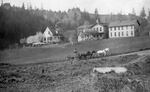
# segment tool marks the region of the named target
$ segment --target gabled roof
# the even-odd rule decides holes
[[[88,25],[83,25],[78,27],[77,29],[89,29],[93,27],[98,24],[99,25],[107,26],[109,24],[105,23],[94,23],[96,24]]]
[[[93,35],[102,34],[102,33],[95,31],[88,31],[80,34],[81,35]]]
[[[85,33],[86,34],[92,34],[90,35],[100,34],[100,32],[94,31],[90,31]]]
[[[106,23],[96,23],[90,27],[94,27],[96,25],[100,25],[105,26],[109,25]]]
[[[109,23],[109,27],[122,26],[134,25],[138,25],[137,24],[140,25],[140,24],[138,24],[138,20],[128,20],[124,21],[117,21]]]
[[[53,29],[49,26],[47,26],[45,27],[44,28],[42,31],[44,33],[48,27],[49,31],[52,31],[50,32],[54,35],[52,36],[59,36],[63,37],[63,34],[62,34],[58,32],[57,34],[56,30]],[[57,29],[57,31],[58,31],[58,30]]]
[[[56,35],[56,31],[52,29],[48,26],[47,25],[44,29],[44,33],[45,32],[47,28],[51,31],[53,35]]]
[[[78,29],[88,29],[92,27],[94,25],[81,25],[83,26],[79,26]]]

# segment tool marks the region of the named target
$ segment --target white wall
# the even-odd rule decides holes
[[[52,39],[53,35],[53,34],[48,27],[47,27],[43,34],[44,38],[44,40],[43,41],[47,43],[51,41],[50,39]]]
[[[45,31],[44,30],[44,35],[47,39],[47,37],[52,37],[53,35],[53,34],[48,27],[47,27]]]
[[[125,26],[123,26],[123,30],[121,26],[119,31],[118,27],[117,26],[115,31],[113,26],[112,28],[111,26],[111,29],[109,26],[109,38],[125,37],[134,37],[135,35],[135,28],[133,25],[131,29],[131,26],[128,26],[128,28]],[[120,37],[119,35],[120,32]],[[128,32],[128,36],[127,34]],[[116,35],[115,36],[115,34],[116,34]],[[122,34],[123,34],[123,35],[122,36]]]
[[[101,33],[102,32],[104,32],[104,26],[102,25],[97,24],[97,26],[96,24],[93,28],[92,26],[92,30],[96,29],[95,30]],[[97,30],[97,29],[98,29],[99,30]]]

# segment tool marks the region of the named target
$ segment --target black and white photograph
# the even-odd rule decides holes
[[[150,92],[150,0],[0,0],[0,92]]]

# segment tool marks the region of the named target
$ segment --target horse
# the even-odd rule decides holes
[[[106,55],[106,51],[104,50],[98,50],[97,53],[98,54],[100,55],[101,54],[105,56]]]
[[[103,54],[104,56],[108,55],[109,49],[110,48],[106,48],[103,50],[98,50],[97,53],[99,54]]]
[[[109,48],[105,48],[104,50],[105,50],[108,55],[109,49]]]
[[[107,52],[109,51],[109,48],[107,48],[103,49]]]
[[[105,48],[104,50],[105,50],[107,56],[109,54],[110,50],[109,48]]]

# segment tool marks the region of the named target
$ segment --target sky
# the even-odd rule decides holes
[[[123,14],[127,14],[132,12],[133,8],[135,9],[137,15],[139,15],[139,13],[141,10],[143,6],[146,10],[147,11],[150,6],[150,0],[3,0],[4,3],[7,2],[11,3],[11,5],[20,6],[22,6],[23,1],[26,4],[24,5],[30,4],[34,7],[32,8],[39,8],[43,7],[43,9],[57,11],[67,11],[69,9],[79,7],[82,11],[85,10],[91,13],[94,13],[95,8],[97,8],[100,15],[101,14],[108,14],[112,13],[116,14],[120,12]]]

